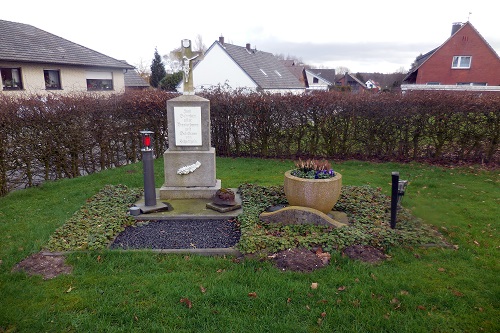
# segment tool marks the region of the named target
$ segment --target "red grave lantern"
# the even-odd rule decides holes
[[[150,151],[152,150],[151,145],[151,135],[155,132],[145,130],[144,131],[140,131],[140,132],[142,136],[142,151]]]

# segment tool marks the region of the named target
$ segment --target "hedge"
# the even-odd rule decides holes
[[[500,93],[487,94],[446,92],[429,92],[362,94],[335,92],[298,95],[278,95],[239,90],[227,91],[219,87],[199,95],[210,100],[212,145],[219,156],[273,158],[322,157],[341,160],[348,159],[395,161],[426,161],[451,164],[470,163],[498,166],[499,161],[500,119]],[[78,176],[138,161],[140,157],[140,130],[148,129],[154,132],[154,152],[159,157],[168,147],[166,102],[178,94],[155,90],[148,90],[109,96],[82,94],[67,96],[50,96],[27,95],[19,99],[0,93],[0,196],[15,188],[35,185],[46,180]]]

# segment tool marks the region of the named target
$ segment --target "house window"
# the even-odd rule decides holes
[[[60,74],[59,70],[44,70],[44,75],[45,87],[47,90],[60,89],[61,89],[60,78]]]
[[[18,90],[22,89],[21,70],[20,68],[1,68],[0,73],[2,81],[3,90]]]
[[[315,84],[319,83],[319,79],[317,77],[313,77],[313,83],[317,83]]]
[[[452,64],[452,68],[470,68],[471,64],[471,56],[454,56],[453,59]]]
[[[87,89],[90,91],[109,90],[113,90],[113,81],[111,72],[97,72],[89,71],[86,72],[87,84]]]
[[[457,85],[461,85],[474,86],[487,86],[487,83],[485,82],[458,82]]]

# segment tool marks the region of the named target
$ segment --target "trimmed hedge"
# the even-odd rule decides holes
[[[366,94],[357,94],[334,92],[303,95],[278,95],[225,90],[217,88],[200,95],[210,100],[212,145],[220,156],[243,156],[265,158],[325,157],[331,159],[375,159],[385,161],[429,161],[433,163],[484,163],[497,166],[500,160],[499,148],[500,134],[500,93],[487,94],[446,92],[429,92]],[[46,96],[28,95],[23,98],[11,97],[5,94],[0,94],[0,196],[15,188],[35,185],[45,180],[72,177],[138,161],[140,157],[140,130],[148,129],[154,132],[154,151],[159,157],[168,146],[166,102],[178,95],[164,91],[148,90],[104,97],[97,95]]]

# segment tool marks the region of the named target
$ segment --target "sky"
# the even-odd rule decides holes
[[[417,1],[395,0],[367,0],[345,1],[325,0],[305,1],[255,0],[249,1],[221,0],[183,0],[172,1],[146,0],[136,1],[96,0],[74,1],[62,0],[25,0],[21,1],[4,1],[0,7],[0,19],[28,24],[119,60],[125,60],[130,64],[139,68],[150,67],[156,48],[161,56],[179,47],[182,39],[202,40],[207,48],[222,35],[227,43],[244,46],[248,43],[259,50],[295,58],[314,68],[347,68],[352,72],[368,72],[391,73],[402,70],[408,71],[415,58],[443,44],[451,35],[452,23],[470,21],[496,52],[500,55],[500,30],[498,26],[499,0],[421,0]]]

